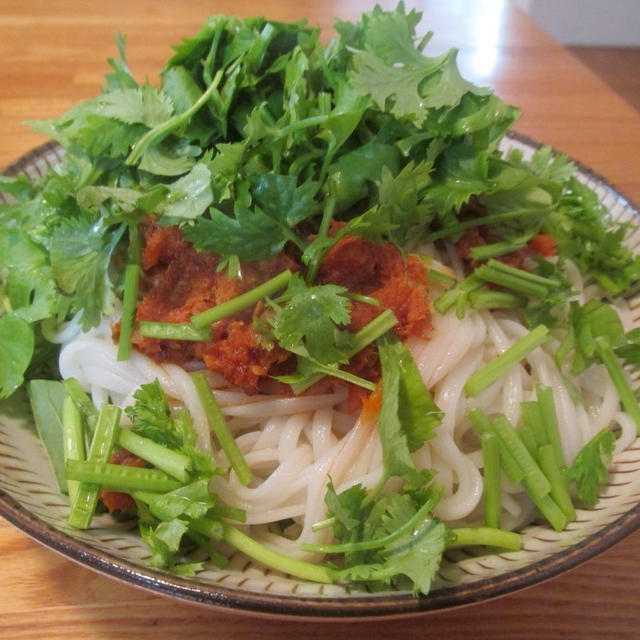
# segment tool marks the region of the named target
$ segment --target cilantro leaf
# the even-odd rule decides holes
[[[14,314],[0,315],[0,398],[9,397],[23,382],[23,377],[31,361],[34,351],[35,340],[33,330],[29,323]]]
[[[225,257],[236,255],[241,259],[256,260],[272,256],[280,252],[289,238],[283,226],[258,208],[253,211],[236,204],[234,217],[229,216],[214,207],[209,208],[209,218],[199,217],[193,226],[184,227],[184,235],[199,251],[214,251]]]
[[[109,231],[103,222],[96,223],[84,217],[62,220],[52,233],[50,258],[54,278],[62,291],[73,296],[73,307],[82,311],[81,320],[84,329],[98,325],[101,313],[111,313],[114,298],[113,287],[109,275],[109,266],[113,252],[125,229],[125,225],[121,225],[114,231]]]
[[[347,296],[347,289],[337,285],[323,285],[308,287],[299,276],[295,275],[290,279],[287,289],[281,298],[285,303],[271,321],[274,336],[283,348],[296,353],[301,345],[304,350],[304,354],[325,365],[346,363],[349,359],[345,349],[338,346],[340,339],[339,326],[348,324],[350,320],[350,302]]]
[[[611,460],[615,442],[615,438],[613,434],[608,428],[604,428],[589,441],[578,453],[573,463],[566,473],[569,481],[575,483],[579,499],[588,507],[592,507],[597,503],[599,495],[599,487],[605,482],[608,475],[608,465]]]
[[[159,443],[174,449],[179,448],[181,443],[174,424],[166,397],[158,381],[141,385],[134,395],[135,404],[124,409],[134,426],[134,430],[140,435],[151,439]]]
[[[387,477],[396,475],[407,479],[410,485],[418,487],[431,477],[416,471],[410,453],[418,449],[424,441],[432,437],[435,429],[442,419],[442,414],[431,398],[407,349],[399,340],[388,334],[378,341],[378,348],[382,370],[382,403],[378,423],[378,427],[382,444],[383,458]]]

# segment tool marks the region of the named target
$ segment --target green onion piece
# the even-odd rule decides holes
[[[510,266],[496,260],[492,259],[475,269],[474,274],[482,280],[496,284],[520,293],[542,299],[548,294],[550,290],[557,288],[559,285],[557,281]]]
[[[121,412],[119,408],[105,403],[101,407],[87,458],[87,463],[99,465],[107,462],[115,443]],[[75,499],[72,504],[68,520],[69,525],[75,528],[84,529],[89,528],[97,503],[100,485],[89,481],[82,481],[79,488]],[[69,460],[67,464],[78,464],[83,461]]]
[[[566,468],[566,463],[562,447],[559,431],[552,389],[544,384],[536,384],[536,394],[546,435],[546,442],[552,446],[554,451],[557,466],[562,470]]]
[[[621,402],[625,410],[634,421],[636,425],[638,433],[640,434],[640,407],[623,369],[617,357],[610,346],[601,338],[596,338],[595,343],[597,352],[609,375],[618,393]]]
[[[139,332],[144,337],[165,340],[177,340],[203,342],[210,342],[212,338],[210,327],[197,328],[190,324],[186,323],[177,323],[146,321],[139,322]]]
[[[75,378],[70,378],[64,381],[64,385],[68,395],[73,401],[76,407],[80,412],[92,434],[94,432],[99,413],[95,406],[86,392],[82,388],[79,383]]]
[[[231,545],[248,556],[269,567],[301,579],[320,583],[329,584],[333,582],[333,572],[330,568],[294,559],[274,551],[257,542],[234,527],[224,523],[224,540]]]
[[[516,551],[522,548],[523,540],[522,535],[514,532],[490,527],[466,527],[464,528],[455,528],[450,530],[455,536],[454,540],[446,544],[448,548],[479,545],[495,547]]]
[[[504,415],[500,414],[492,419],[491,424],[493,428],[525,473],[523,480],[523,485],[526,480],[533,498],[541,498],[549,493],[551,488],[549,481],[540,469],[538,465],[520,439],[517,433],[508,420]]]
[[[269,296],[286,287],[292,275],[291,271],[286,270],[273,278],[250,290],[234,298],[195,315],[190,319],[193,326],[197,328],[202,328],[236,313],[254,305],[263,298]]]
[[[62,431],[63,439],[63,452],[65,464],[70,460],[83,460],[85,456],[84,438],[82,424],[82,418],[81,414],[70,397],[66,396],[63,403]],[[67,486],[70,502],[73,503],[77,496],[79,485],[78,481],[68,480]]]
[[[179,452],[157,443],[150,439],[139,435],[127,429],[119,429],[117,437],[117,441],[118,445],[127,450],[161,470],[183,482],[187,482],[190,476],[189,472],[192,467],[192,462],[189,457]]]
[[[489,527],[500,529],[501,515],[501,474],[499,440],[497,436],[491,432],[486,432],[481,435],[481,444],[483,460],[484,492],[484,501],[485,523]]]
[[[521,296],[510,292],[494,291],[482,289],[478,289],[469,293],[468,298],[469,305],[474,309],[494,309],[517,308],[522,308],[526,306],[526,299]]]
[[[550,494],[569,521],[575,520],[576,515],[569,492],[568,482],[561,468],[558,466],[554,450],[552,445],[546,444],[539,448],[538,456],[541,469],[549,480],[551,485],[551,489]]]
[[[467,397],[473,397],[491,385],[509,370],[521,361],[536,348],[550,339],[549,330],[545,325],[539,325],[530,332],[486,365],[469,377],[464,387]]]
[[[204,374],[200,372],[193,374],[192,378],[199,398],[202,404],[210,426],[229,462],[241,483],[246,486],[252,482],[254,477],[235,441]]]
[[[481,262],[500,256],[518,251],[522,249],[526,246],[526,241],[501,241],[494,243],[472,247],[469,252],[472,259],[477,262]]]
[[[97,485],[107,490],[127,492],[136,491],[151,491],[159,493],[164,493],[175,490],[181,486],[179,482],[162,471],[155,469],[145,468],[87,460],[68,460],[66,467],[67,475],[70,479]]]
[[[518,484],[524,479],[524,472],[504,443],[498,437],[500,454],[500,461],[501,467],[507,477],[512,484]],[[480,408],[474,408],[469,411],[468,417],[474,427],[482,437],[485,433],[495,433],[491,424],[488,418]]]

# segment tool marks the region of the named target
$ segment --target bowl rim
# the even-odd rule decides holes
[[[468,584],[441,588],[433,591],[428,596],[417,598],[406,592],[388,593],[382,595],[358,594],[347,597],[285,595],[267,591],[263,593],[240,590],[236,587],[198,583],[150,568],[143,568],[82,542],[63,532],[37,517],[6,492],[0,488],[0,516],[41,544],[75,562],[104,575],[151,592],[191,603],[242,614],[331,620],[346,619],[374,619],[422,614],[465,606],[497,598],[539,584],[571,569],[609,548],[640,527],[640,502],[607,525],[571,546],[506,574],[480,579]],[[640,219],[639,208],[592,169],[570,158],[580,172]],[[57,153],[60,148],[57,142],[50,141],[24,154],[1,173],[16,175],[47,153]],[[504,137],[535,149],[547,146],[525,135],[510,130]]]

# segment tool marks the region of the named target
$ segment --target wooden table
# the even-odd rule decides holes
[[[2,520],[0,524],[0,638],[127,638],[261,638],[265,640],[305,636],[360,639],[372,637],[413,638],[433,636],[489,638],[597,637],[615,634],[617,638],[640,637],[640,532],[632,535],[605,554],[550,582],[490,603],[413,619],[364,623],[316,623],[259,619],[207,610],[153,595],[95,574],[45,549]],[[170,52],[169,45],[195,32],[209,13],[263,14],[282,20],[306,17],[329,32],[334,16],[354,20],[374,3],[363,0],[264,0],[260,4],[245,0],[166,2],[146,0],[111,0],[102,3],[77,0],[0,0],[0,168],[45,140],[20,124],[26,119],[55,117],[79,100],[97,94],[106,70],[105,58],[115,55],[113,36],[119,29],[128,35],[130,67],[139,79],[147,75],[153,80]],[[524,15],[501,0],[451,0],[411,2],[406,5],[425,11],[421,30],[433,29],[432,51],[458,45],[463,73],[475,83],[492,86],[505,100],[522,106],[523,116],[516,129],[575,157],[605,177],[631,199],[640,202],[640,115]],[[381,2],[390,9],[395,2]]]

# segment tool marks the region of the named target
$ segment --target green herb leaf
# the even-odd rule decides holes
[[[615,443],[615,437],[609,429],[605,428],[593,437],[578,453],[573,463],[566,473],[569,481],[575,483],[579,499],[588,507],[593,507],[598,501],[600,486],[606,481],[608,474],[608,469]]]

